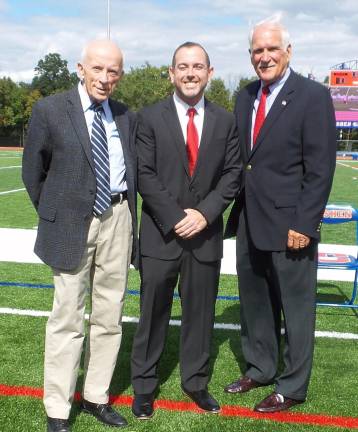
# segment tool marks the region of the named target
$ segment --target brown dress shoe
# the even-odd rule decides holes
[[[301,400],[296,400],[285,397],[283,395],[273,392],[263,400],[254,407],[254,411],[265,413],[271,413],[280,411],[287,410],[293,406],[305,402]]]
[[[228,393],[244,393],[249,391],[255,388],[259,387],[263,385],[252,379],[246,376],[243,376],[236,381],[230,384],[224,388],[224,391]]]

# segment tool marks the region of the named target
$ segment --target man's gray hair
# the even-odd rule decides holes
[[[288,31],[281,22],[282,18],[282,13],[277,13],[273,15],[258,22],[251,27],[249,34],[249,40],[250,52],[252,49],[252,44],[253,34],[257,27],[263,26],[277,30],[281,31],[282,41],[282,48],[285,49],[290,45],[290,36]]]

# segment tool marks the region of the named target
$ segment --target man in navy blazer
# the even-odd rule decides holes
[[[102,422],[117,427],[125,426],[127,421],[108,405],[109,388],[121,341],[122,331],[121,321],[129,264],[136,261],[136,161],[134,145],[136,119],[124,105],[108,98],[123,75],[123,59],[121,51],[113,41],[100,40],[87,43],[78,66],[78,72],[81,82],[72,90],[44,98],[34,106],[23,158],[23,180],[40,220],[34,252],[53,270],[55,290],[53,308],[46,327],[44,382],[44,400],[49,432],[69,432],[68,420],[74,395],[85,334],[84,319],[87,288],[92,296],[86,347],[82,407],[84,412],[92,414]],[[107,199],[107,207],[100,214],[95,206],[104,177],[103,170],[101,179],[97,174],[101,170],[95,162],[95,151],[109,161]],[[94,132],[100,123],[104,131],[106,146],[94,148]],[[95,105],[101,120],[95,129]]]
[[[317,245],[320,233],[320,220],[330,192],[335,167],[336,137],[334,110],[328,89],[295,73],[289,66],[291,55],[288,31],[277,21],[270,19],[255,25],[250,36],[251,61],[260,80],[246,86],[238,95],[235,110],[244,165],[242,187],[229,218],[226,236],[237,235],[237,264],[239,280],[241,316],[241,343],[247,369],[243,376],[225,388],[228,393],[243,393],[256,387],[275,383],[274,391],[266,398],[255,406],[255,410],[261,412],[273,412],[287,409],[305,400],[311,371],[314,343]],[[278,373],[282,318],[285,332],[283,351],[283,372]]]

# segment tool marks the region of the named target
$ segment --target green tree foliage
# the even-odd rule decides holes
[[[35,72],[36,76],[33,78],[31,86],[34,90],[38,90],[42,96],[45,96],[69,89],[78,81],[77,77],[75,73],[70,73],[67,66],[68,62],[62,59],[59,53],[50,53],[40,60],[35,68]]]
[[[160,67],[151,66],[148,62],[146,64],[138,68],[131,68],[130,72],[126,73],[119,83],[117,88],[112,96],[114,99],[119,100],[128,106],[131,110],[136,111],[147,105],[155,103],[163,99],[173,92],[173,87],[168,76],[168,67],[164,66]]]
[[[25,131],[31,114],[33,104],[42,97],[40,92],[37,90],[32,90],[30,86],[24,83],[17,84],[9,78],[2,78],[0,81],[0,136],[11,137],[18,137],[18,143],[23,143]]]
[[[24,105],[26,97],[26,91],[15,83],[9,78],[2,78],[0,81],[0,128],[13,128],[22,123],[23,112],[24,110]]]
[[[251,77],[242,77],[239,82],[239,84],[235,91],[234,92],[233,97],[236,99],[237,94],[245,87],[250,83],[259,79],[258,78],[257,76],[253,76]]]
[[[215,103],[221,106],[230,111],[234,110],[233,109],[233,103],[232,98],[230,92],[226,87],[224,81],[220,78],[212,79],[208,88],[206,91],[205,95],[210,101]]]
[[[33,106],[38,100],[42,98],[42,96],[39,90],[31,90],[31,88],[27,95],[25,102],[24,113],[24,122],[27,125],[31,115]]]

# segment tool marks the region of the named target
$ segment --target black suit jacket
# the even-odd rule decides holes
[[[292,71],[289,76],[270,110],[252,151],[250,147],[251,121],[254,102],[260,85],[260,80],[250,84],[241,91],[237,98],[235,109],[242,155],[244,166],[242,191],[235,204],[229,218],[226,233],[228,237],[236,234],[239,211],[245,203],[250,234],[255,245],[260,250],[286,250],[287,236],[289,228],[319,240],[320,221],[331,187],[335,167],[336,149],[336,135],[334,110],[329,90],[322,85],[302,77]]]
[[[64,270],[74,270],[79,264],[86,244],[95,196],[96,182],[90,139],[77,87],[69,91],[44,98],[34,106],[23,156],[23,180],[30,197],[39,215],[38,233],[35,246],[35,252],[47,265]],[[111,110],[120,134],[126,169],[126,179],[128,187],[128,200],[133,222],[133,249],[132,262],[136,265],[137,255],[136,181],[135,132],[136,123],[134,114],[130,113],[125,106],[117,102],[109,100]]]
[[[169,98],[142,110],[138,115],[137,149],[138,157],[138,187],[143,200],[140,234],[140,249],[142,255],[166,260],[178,258],[184,247],[192,250],[197,259],[203,261],[214,261],[222,258],[222,244],[223,228],[222,213],[238,191],[241,166],[239,160],[239,148],[234,116],[222,108],[205,100],[205,116],[197,163],[193,176],[189,175],[188,163],[185,144],[173,98]],[[208,221],[208,227],[191,240],[182,240],[175,235],[173,228],[185,215],[184,208],[194,208],[200,211]]]

